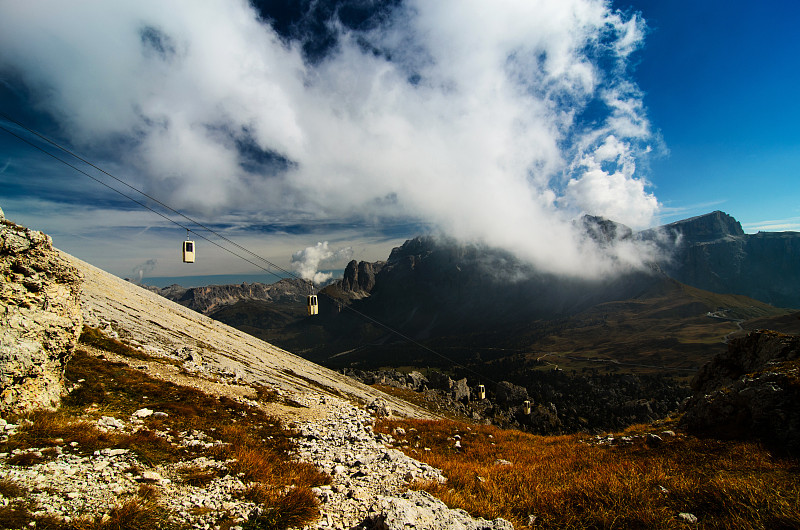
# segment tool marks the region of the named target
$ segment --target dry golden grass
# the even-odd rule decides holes
[[[178,473],[183,483],[193,486],[204,487],[211,483],[216,478],[220,475],[219,471],[215,468],[207,468],[196,466],[189,466],[191,467],[179,468]]]
[[[317,517],[317,500],[310,490],[302,488],[293,488],[286,491],[281,491],[260,485],[252,488],[245,493],[247,498],[264,506],[260,513],[254,514],[244,526],[245,530],[277,530],[302,526],[306,523],[313,520]]]
[[[227,443],[214,449],[214,454],[219,458],[234,459],[229,467],[233,473],[239,475],[245,480],[267,483],[280,487],[285,486],[302,487],[307,488],[330,483],[331,479],[329,475],[320,472],[311,464],[289,460],[280,451],[281,447],[266,447],[255,438],[250,431],[241,425],[229,425],[221,427],[219,437]]]
[[[7,499],[11,499],[23,496],[26,492],[12,480],[8,479],[0,479],[0,496],[4,497]]]
[[[429,483],[415,485],[439,497],[450,506],[465,509],[474,516],[509,519],[518,528],[627,528],[658,529],[689,527],[677,514],[687,512],[698,516],[698,528],[800,528],[800,486],[798,461],[774,458],[757,444],[703,440],[687,437],[665,438],[664,443],[651,448],[640,437],[630,446],[591,445],[582,441],[587,435],[544,437],[486,426],[471,426],[454,422],[406,421],[382,423],[381,428],[386,433],[401,425],[406,431],[409,444],[404,451],[442,470],[448,480],[447,484]],[[456,434],[460,436],[461,449],[454,448]],[[504,465],[497,460],[508,460],[512,465]],[[643,430],[639,427],[626,434]],[[536,517],[529,527],[530,516]]]
[[[180,526],[169,520],[167,512],[152,498],[136,496],[111,509],[106,517],[97,516],[81,518],[70,524],[65,524],[62,528],[73,530],[135,530],[150,529],[177,530]]]

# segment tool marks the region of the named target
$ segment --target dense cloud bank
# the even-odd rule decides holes
[[[49,114],[69,143],[125,166],[125,178],[184,211],[220,215],[241,225],[350,219],[375,223],[411,219],[459,238],[501,246],[547,270],[576,274],[607,272],[618,266],[637,266],[643,259],[642,249],[628,243],[598,251],[594,242],[582,237],[571,221],[582,213],[601,215],[635,227],[646,227],[659,207],[644,178],[637,173],[637,160],[659,146],[643,109],[642,94],[630,77],[632,54],[641,46],[646,28],[641,17],[613,11],[607,2],[595,0],[552,0],[357,2],[262,3],[259,10],[244,1],[104,2],[5,2],[0,8],[0,71],[5,84],[30,98],[38,111]]]

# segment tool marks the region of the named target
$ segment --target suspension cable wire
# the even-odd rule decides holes
[[[310,281],[304,279],[258,255],[221,234],[164,203],[156,198],[140,190],[121,179],[106,171],[72,151],[62,146],[56,142],[19,122],[0,112],[0,117],[18,126],[64,152],[106,175],[121,184],[149,199],[169,211],[213,234],[217,237],[233,245],[237,248],[266,263],[270,266],[298,280],[310,283]]]
[[[294,279],[311,284],[313,293],[313,283],[275,264],[244,247],[150,195],[138,189],[43,135],[0,112],[0,117],[14,124],[67,154],[88,165],[134,191],[149,199],[169,211],[264,262]],[[270,274],[282,279],[280,275],[223,246],[209,238],[171,218],[92,175],[1,125],[1,129],[25,143],[61,163],[88,177],[98,183],[183,229],[196,235],[223,250]],[[409,343],[440,358],[465,371],[476,375],[479,379],[498,384],[497,382],[442,354],[399,331],[347,305],[342,304],[345,309],[350,311],[376,326],[382,328]],[[321,292],[317,294],[321,294],[336,304],[340,301],[327,294]]]
[[[135,198],[119,190],[53,154],[0,125],[1,129],[47,155],[113,191],[119,194],[144,208],[158,215],[168,221],[187,231],[187,233],[192,233],[214,245],[255,266],[266,272],[281,278],[282,277],[243,256],[239,255],[187,226],[183,225]]]

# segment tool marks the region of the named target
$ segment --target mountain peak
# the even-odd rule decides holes
[[[663,228],[670,229],[675,229],[680,232],[687,238],[693,241],[711,241],[724,238],[727,236],[741,236],[745,235],[740,223],[733,217],[722,211],[717,210],[710,213],[675,222],[667,225]]]
[[[603,217],[584,214],[580,220],[583,229],[592,239],[601,244],[607,244],[619,240],[631,239],[633,232],[628,226],[610,220]]]

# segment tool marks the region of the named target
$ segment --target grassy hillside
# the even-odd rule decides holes
[[[516,431],[445,421],[388,421],[381,424],[382,431],[393,434],[397,448],[442,470],[449,480],[445,484],[421,482],[418,486],[450,505],[488,519],[502,517],[512,522],[516,528],[559,529],[667,529],[682,528],[727,529],[736,528],[787,529],[800,527],[800,483],[796,480],[800,467],[796,460],[776,458],[755,443],[703,440],[666,430],[671,424],[640,425],[606,437],[591,437],[579,434],[564,436],[534,436]]]
[[[515,341],[518,347],[526,346],[534,350],[528,357],[539,358],[546,353],[548,361],[564,369],[577,369],[590,368],[615,372],[622,371],[633,373],[671,373],[678,378],[689,376],[717,353],[724,351],[726,338],[739,333],[748,320],[759,319],[770,320],[790,312],[740,295],[724,295],[708,292],[675,282],[670,285],[668,290],[631,300],[601,304],[568,319],[540,327],[536,322]]]

